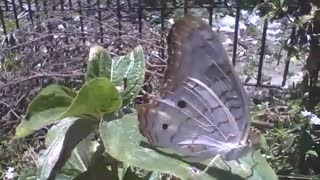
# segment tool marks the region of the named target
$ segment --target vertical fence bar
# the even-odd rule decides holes
[[[165,30],[164,26],[165,16],[164,18],[164,13],[166,6],[166,0],[161,0],[160,19],[161,17],[161,39],[160,43],[162,48],[161,47],[160,55],[163,60],[164,58],[165,53],[164,50],[165,47],[164,42],[164,28]]]
[[[100,36],[100,42],[102,43],[104,42],[103,38],[104,34],[103,33],[102,18],[101,11],[100,0],[97,0],[97,4],[95,5],[97,5],[98,15],[99,28]]]
[[[184,14],[186,15],[188,12],[188,0],[185,0],[184,3]]]
[[[18,0],[19,6],[20,6],[20,10],[23,12],[24,11],[23,4],[22,0]]]
[[[34,24],[33,17],[32,13],[34,13],[32,11],[31,4],[30,0],[27,0],[28,12],[30,20],[32,25]]]
[[[42,0],[43,8],[44,14],[47,15],[48,15],[47,8],[47,0]]]
[[[5,37],[5,41],[7,44],[8,45],[9,44],[7,36],[7,31],[5,22],[2,9],[0,5],[0,21],[2,25],[3,33]]]
[[[122,22],[121,11],[121,7],[120,0],[117,0],[117,11],[118,25],[119,34],[117,35],[121,36],[122,35],[121,30],[122,32],[122,25],[121,20]]]
[[[142,24],[143,26],[142,21],[142,12],[143,8],[142,10],[142,4],[141,0],[138,0],[138,17],[139,31],[139,38],[142,39]]]
[[[60,0],[60,7],[63,12],[64,10],[64,0]]]
[[[288,51],[287,59],[286,61],[283,77],[282,86],[285,86],[287,78],[290,62],[291,57],[292,55],[292,51]],[[295,34],[296,36],[296,26],[293,26],[290,38],[290,47],[293,47],[296,43]]]
[[[16,27],[18,30],[20,28],[19,23],[17,12],[15,1],[16,0],[12,0],[12,6],[14,14]]]
[[[69,6],[69,10],[72,10],[73,8],[72,0],[69,0],[69,4],[68,2]]]
[[[40,16],[39,14],[40,10],[40,8],[38,0],[34,0],[35,4],[35,16],[36,20],[38,20]]]
[[[81,2],[82,1],[78,0],[78,7],[79,5],[78,9],[79,8],[78,12],[80,17],[79,19],[80,21],[81,35],[82,39],[81,37],[83,44],[85,44],[85,38],[84,29],[83,20],[82,7]]]
[[[49,14],[47,12],[47,4],[46,0],[43,0],[43,8],[45,15]]]
[[[35,4],[35,7],[38,14],[40,10],[40,8],[38,0],[34,0]]]
[[[86,0],[86,15],[89,16],[91,7],[91,0]]]
[[[236,63],[237,50],[238,40],[239,27],[240,15],[241,8],[240,5],[240,2],[237,6],[236,14],[235,23],[234,41],[233,48],[233,52],[232,63],[234,67]]]
[[[5,11],[9,11],[8,1],[6,0],[4,0]]]
[[[109,0],[107,0],[107,8],[110,8],[111,4],[111,1]]]
[[[52,10],[55,11],[56,11],[56,5],[55,1],[48,1],[52,3]]]
[[[210,7],[208,8],[209,14],[209,24],[212,28],[213,18],[213,13],[214,1],[210,1]]]
[[[65,1],[64,0],[60,0],[60,8],[63,13],[65,10],[65,6],[64,8]],[[68,44],[69,42],[68,35],[66,31],[65,30],[64,28],[65,34],[64,32],[65,36],[64,40],[65,44]],[[66,28],[67,28],[67,23],[62,23],[63,27]]]
[[[262,73],[263,62],[265,50],[266,41],[266,37],[268,26],[268,21],[267,18],[264,22],[263,32],[262,39],[261,50],[260,54],[259,63],[258,70],[257,83],[256,83],[258,86],[261,85]]]
[[[132,9],[131,1],[129,0],[127,0],[128,7],[131,9]],[[138,2],[139,4],[139,1]]]

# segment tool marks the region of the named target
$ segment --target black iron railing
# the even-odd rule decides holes
[[[234,37],[232,63],[236,65],[238,42],[239,24],[240,14],[243,7],[235,3],[228,1],[220,0],[216,2],[212,0],[207,3],[200,4],[196,1],[184,0],[182,4],[181,1],[157,0],[150,0],[146,1],[142,0],[70,0],[10,0],[3,0],[0,3],[0,29],[2,29],[5,44],[3,48],[13,47],[17,45],[15,41],[10,41],[9,38],[14,38],[11,33],[17,29],[21,28],[21,21],[28,21],[31,27],[41,20],[44,15],[50,18],[57,18],[53,15],[60,12],[66,14],[76,13],[79,18],[79,26],[80,32],[64,32],[65,36],[64,40],[66,44],[71,43],[68,36],[71,34],[80,36],[79,41],[84,44],[88,39],[94,36],[99,43],[104,43],[107,39],[104,20],[107,18],[103,17],[103,13],[108,11],[113,12],[111,16],[114,22],[111,26],[116,29],[117,36],[121,37],[125,33],[123,27],[123,22],[131,19],[134,23],[138,25],[138,34],[134,35],[140,39],[144,39],[144,33],[143,24],[146,17],[143,12],[155,11],[159,13],[160,25],[160,31],[161,37],[157,46],[162,46],[159,49],[161,58],[165,58],[165,42],[164,33],[167,28],[165,22],[167,17],[166,12],[180,7],[186,15],[191,8],[205,8],[208,12],[208,21],[211,26],[214,8],[235,8],[236,12],[235,19]],[[285,85],[287,77],[290,61],[290,57],[286,62],[281,85],[262,84],[262,74],[266,43],[266,36],[268,28],[268,21],[266,20],[264,24],[261,43],[260,53],[256,83],[246,84],[250,86],[269,87],[280,87]],[[87,33],[85,27],[88,22],[84,22],[84,18],[93,15],[98,22],[98,27],[96,27],[94,34]],[[57,30],[52,28],[52,24],[49,20],[47,23],[47,33],[49,34]],[[8,29],[6,21],[9,19],[15,23],[14,29]],[[63,22],[69,22],[65,18]],[[21,16],[21,14],[25,14],[23,18]],[[293,28],[293,35],[295,30]],[[294,38],[292,34],[292,40]]]

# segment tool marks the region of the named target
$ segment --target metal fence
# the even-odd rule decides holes
[[[43,40],[52,37],[56,33],[60,33],[64,44],[86,44],[89,38],[93,42],[98,42],[103,44],[110,43],[110,35],[106,27],[112,28],[113,39],[117,37],[121,38],[128,37],[133,37],[157,47],[159,51],[159,56],[164,60],[166,55],[165,48],[165,34],[168,27],[165,22],[169,11],[176,9],[183,9],[183,13],[186,14],[192,9],[199,8],[205,8],[208,12],[208,23],[212,25],[213,10],[216,8],[233,8],[236,10],[232,61],[235,66],[237,62],[238,37],[239,33],[239,20],[242,8],[253,8],[251,7],[244,7],[230,1],[206,1],[210,3],[197,3],[201,1],[192,1],[184,0],[183,2],[179,1],[160,0],[125,0],[34,0],[3,0],[0,3],[0,31],[3,35],[3,46],[4,51],[17,51],[25,45],[31,43],[36,47]],[[286,62],[283,75],[282,85],[262,84],[262,73],[264,62],[266,43],[266,36],[268,28],[268,20],[264,22],[258,66],[257,78],[255,83],[246,83],[246,85],[264,87],[280,87],[285,86],[289,68],[290,58]],[[151,42],[145,35],[147,30],[144,25],[146,17],[145,12],[152,13],[159,18],[159,31],[160,37],[155,36]],[[24,34],[21,40],[17,40],[18,36],[17,30],[25,31],[25,30],[37,32],[46,32],[46,37],[37,36],[36,32],[28,35]],[[53,24],[52,21],[44,21],[49,18],[54,19],[58,21],[62,20],[62,26]],[[137,27],[137,32],[131,33],[130,22],[133,27]],[[291,37],[293,40],[295,30],[293,28]],[[71,26],[74,27],[70,31],[64,30]],[[86,27],[93,23],[92,29]],[[37,26],[42,23],[45,22],[45,26]],[[33,37],[26,41],[27,36]],[[62,27],[64,31],[58,32]],[[76,41],[74,36],[79,37]],[[35,48],[35,52],[40,50]],[[73,20],[69,19],[72,15]],[[68,24],[69,21],[73,21]]]

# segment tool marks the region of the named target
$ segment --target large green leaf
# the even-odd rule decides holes
[[[95,147],[97,142],[92,140],[93,137],[90,135],[81,141],[73,150],[71,156],[68,161],[64,168],[65,169],[73,169],[78,171],[76,172],[83,172],[87,171],[89,166],[91,162],[91,158],[95,151]],[[46,147],[49,147],[54,140],[58,137],[65,133],[73,122],[72,120],[64,120],[62,121],[61,121],[57,124],[51,127],[49,132],[47,133],[45,141],[46,143]],[[68,119],[78,119],[74,117],[70,118]]]
[[[36,97],[32,100],[27,109],[27,116],[32,116],[33,114],[41,112],[52,108],[63,107],[68,107],[76,96],[77,94],[76,92],[66,87],[59,85],[50,85],[42,90]]]
[[[145,72],[145,62],[143,50],[141,46],[138,46],[130,53],[125,56],[122,56],[114,60],[113,61],[112,70],[112,74],[111,79],[112,81],[120,91],[121,94],[123,98],[123,104],[127,104],[128,103],[134,98],[135,98],[143,84],[144,80]]]
[[[277,179],[276,175],[266,161],[258,151],[248,153],[247,155],[239,160],[242,163],[240,164],[235,161],[225,162],[221,158],[217,158],[213,167],[210,167],[208,171],[200,175],[194,173],[204,170],[207,166],[206,164],[194,163],[188,163],[158,150],[145,146],[142,142],[146,141],[144,137],[139,133],[136,113],[124,116],[122,119],[109,122],[102,123],[100,129],[101,136],[108,153],[115,158],[124,162],[127,164],[145,169],[174,175],[183,179],[240,179],[248,177],[251,179],[269,179],[267,180]]]
[[[107,50],[100,46],[95,46],[90,49],[89,57],[86,74],[86,81],[88,81],[97,77],[107,77],[108,79],[112,79],[111,78],[112,60],[110,55],[108,54]]]
[[[35,97],[29,105],[27,111],[27,115],[25,119],[20,123],[16,130],[15,138],[19,138],[24,137],[32,133],[37,130],[42,128],[51,123],[55,121],[65,112],[72,102],[76,96],[76,92],[66,87],[58,85],[52,85],[45,88],[40,92],[38,96]]]
[[[57,121],[61,115],[62,114],[66,111],[67,107],[56,107],[58,108],[53,108],[37,113],[30,117],[30,119],[23,119],[21,123],[17,126],[15,135],[14,139],[16,139],[24,137],[31,134],[35,131],[44,127],[53,122]]]
[[[121,56],[112,60],[110,56],[104,48],[99,46],[95,46],[90,49],[90,54],[88,64],[86,79],[89,80],[98,77],[106,77],[112,81],[120,92],[122,96],[124,105],[130,102],[134,98],[135,98],[143,84],[144,80],[145,68],[145,62],[143,50],[141,46],[136,47],[133,51],[128,54],[124,56]]]
[[[60,132],[60,134],[54,138],[51,138],[49,147],[45,150],[42,156],[40,157],[39,162],[40,167],[38,168],[37,177],[39,179],[54,179],[59,172],[68,160],[70,157],[72,152],[77,145],[85,138],[89,135],[98,124],[98,123],[93,124],[92,121],[88,121],[87,119],[82,119],[73,117],[75,118],[65,118],[59,123],[63,122],[64,126]]]
[[[62,118],[76,116],[90,116],[99,121],[104,113],[112,113],[116,111],[121,107],[122,103],[121,95],[117,91],[117,90],[110,80],[106,78],[96,78],[84,84],[76,96],[74,91],[62,86],[53,85],[45,89],[33,100],[28,109],[29,114],[26,119],[23,120],[16,129],[15,139],[24,137],[31,134],[35,131],[62,119]]]
[[[107,161],[107,157],[106,159],[103,155],[104,153],[104,149],[103,145],[99,145],[96,150],[91,159],[91,163],[86,172],[82,173],[75,178],[74,180],[88,180],[92,179],[93,180],[98,179],[96,180],[103,179],[115,179],[112,172],[106,167]]]
[[[85,114],[94,117],[100,121],[100,120],[104,113],[112,113],[118,110],[122,105],[122,101],[121,97],[118,93],[117,89],[115,87],[109,79],[104,77],[99,77],[101,78],[96,78],[87,82],[83,86],[80,90],[74,101],[64,114],[60,117],[80,116]]]

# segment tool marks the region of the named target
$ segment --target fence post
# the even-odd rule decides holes
[[[264,22],[263,32],[262,39],[261,49],[260,54],[258,70],[257,81],[257,83],[256,83],[258,86],[261,85],[262,74],[262,70],[264,57],[266,42],[266,37],[268,26],[268,20],[267,18]]]
[[[28,12],[30,20],[32,25],[34,24],[33,17],[32,13],[33,13],[31,8],[31,4],[30,0],[27,0]]]
[[[240,15],[240,13],[241,9],[240,4],[241,3],[237,4],[236,16],[235,21],[235,28],[234,37],[233,52],[232,63],[234,67],[236,63],[237,50],[238,40],[239,27]]]
[[[283,76],[282,86],[285,86],[287,78],[289,68],[290,60],[292,55],[292,51],[289,50],[287,56],[286,65],[285,63],[285,68]],[[296,42],[295,38],[296,28],[297,27],[293,26],[290,38],[290,46],[289,46],[290,48],[294,46]]]
[[[19,29],[20,29],[19,24],[19,22],[17,12],[15,1],[16,0],[12,0],[12,5],[14,13],[16,28]]]
[[[102,19],[101,14],[100,0],[97,0],[96,6],[97,5],[98,16],[99,28],[100,38],[100,42],[102,43],[104,42],[103,37],[104,34],[103,33]]]
[[[118,35],[121,36],[122,35],[121,30],[122,32],[122,28],[121,19],[122,19],[121,14],[121,7],[120,0],[117,0],[117,10],[118,24],[118,28],[119,32]]]
[[[142,21],[142,12],[143,8],[142,10],[142,4],[141,0],[138,0],[138,17],[139,31],[139,38],[142,39],[142,24],[143,26]]]
[[[82,7],[81,2],[82,1],[78,0],[79,12],[78,10],[79,14],[80,18],[79,17],[80,22],[81,34],[83,44],[85,44],[85,38],[84,29],[83,20]]]
[[[0,21],[2,25],[3,31],[5,37],[5,41],[7,44],[8,46],[9,42],[8,43],[7,33],[6,24],[5,24],[3,12],[1,6],[0,7]]]

